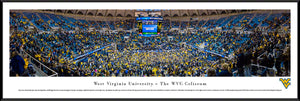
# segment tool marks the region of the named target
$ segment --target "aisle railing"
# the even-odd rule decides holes
[[[31,63],[36,66],[38,70],[37,71],[42,74],[40,75],[42,76],[57,77],[58,75],[58,73],[51,69],[47,66],[42,63],[33,57],[22,49],[20,49],[20,53],[22,56],[26,56],[24,55],[28,56],[27,59],[28,57],[28,62]]]

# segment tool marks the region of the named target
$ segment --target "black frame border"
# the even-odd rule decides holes
[[[49,101],[56,101],[60,100],[65,101],[88,101],[107,100],[116,101],[123,100],[127,101],[138,100],[136,101],[143,100],[147,100],[151,101],[152,100],[162,100],[179,101],[183,100],[184,101],[188,100],[207,101],[299,101],[299,94],[297,90],[298,95],[296,99],[290,99],[292,98],[285,99],[281,98],[277,99],[273,98],[272,99],[266,98],[261,99],[249,98],[241,98],[243,99],[237,98],[210,98],[212,99],[204,98],[177,98],[179,99],[173,98],[91,98],[85,99],[81,98],[77,99],[73,98],[55,98],[51,99],[43,98],[36,98],[38,99],[32,98],[24,98],[26,99],[16,98],[11,99],[9,98],[3,98],[3,82],[2,84],[2,88],[1,101],[42,101],[40,100]],[[65,2],[69,3],[76,2],[114,2],[112,3],[121,2],[214,2],[225,2],[223,3],[230,2],[244,2],[242,3],[249,2],[268,2],[266,3],[273,2],[296,2],[298,7],[299,5],[299,0],[171,0],[173,1],[167,0],[144,0],[140,1],[136,0],[1,0],[2,15],[3,13],[3,3],[8,2],[23,2],[21,3],[30,2],[46,2],[44,3],[51,2],[60,2],[58,3]],[[2,60],[4,59],[3,54],[3,41],[2,39],[1,50],[1,54]],[[298,19],[297,25],[299,28],[299,10],[297,10],[297,21]],[[3,26],[1,29],[2,31],[1,37],[3,40],[3,30]],[[3,75],[0,81],[4,82],[3,79]],[[1,16],[2,20],[2,26],[3,24],[3,16]],[[3,67],[3,61],[1,61],[1,66]],[[297,40],[299,39],[299,35],[298,34]],[[299,69],[298,69],[297,74],[298,76],[299,70]],[[299,31],[297,28],[297,33],[299,33]],[[298,56],[297,54],[297,60],[298,58],[299,54]],[[299,43],[298,41],[297,48]],[[3,71],[2,67],[1,71]],[[296,64],[299,65],[299,63]]]

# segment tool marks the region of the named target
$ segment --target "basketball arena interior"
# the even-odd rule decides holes
[[[42,10],[10,10],[10,14],[9,18],[10,24],[9,42],[10,50],[10,76],[47,77],[220,77],[224,76],[231,77],[261,77],[290,76],[290,10],[253,10],[249,9],[213,10],[208,10],[184,9],[180,10],[168,9],[101,9],[85,10],[46,9]]]

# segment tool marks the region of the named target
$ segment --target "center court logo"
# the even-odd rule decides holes
[[[288,85],[291,85],[290,80],[292,79],[288,78],[286,79],[280,78],[280,80],[283,84],[286,89],[290,86]]]

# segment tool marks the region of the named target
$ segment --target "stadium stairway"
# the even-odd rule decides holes
[[[38,29],[38,27],[32,22],[28,19],[29,18],[25,16],[24,13],[19,13],[23,16],[23,20],[24,18],[27,22],[31,23],[29,24],[31,25],[35,28]]]
[[[240,14],[242,15],[236,15],[236,16],[230,24],[231,25],[230,28],[237,27],[239,26],[236,26],[237,23],[241,21],[242,18],[244,18],[244,14]]]
[[[117,24],[116,21],[113,21],[113,24],[112,25],[114,26],[114,28],[117,28]],[[121,25],[121,24],[119,25],[119,28],[123,28],[123,25]],[[122,23],[120,22],[120,23]]]
[[[257,14],[258,13],[254,13],[254,15],[252,17],[247,23],[248,24],[254,19]]]
[[[48,19],[50,18],[46,16],[46,14],[41,13],[37,13],[37,14],[40,18],[41,19],[45,22],[44,23],[50,27],[55,27],[55,24],[52,23],[54,22],[50,19]]]
[[[95,23],[96,28],[98,29],[102,28],[102,27],[99,22],[100,21],[94,21]]]
[[[33,15],[38,17],[41,21],[42,22],[42,26],[45,25],[43,26],[49,27],[49,24],[47,23],[48,19],[47,21],[43,16],[42,18],[39,14],[41,13],[33,13]],[[48,30],[50,29],[46,30],[46,31],[50,31]]]
[[[213,24],[211,23],[215,21],[215,19],[210,19],[204,24],[205,25],[201,27],[210,27],[211,24]]]
[[[247,16],[251,16],[251,14],[246,14],[243,16],[244,17],[240,19],[236,26],[237,27],[243,27],[244,23],[248,21],[250,19],[246,19],[249,17]]]
[[[206,21],[207,20],[202,20],[198,22],[198,26],[197,27],[199,28],[204,25],[204,24]]]
[[[25,20],[26,23],[26,20],[25,19],[17,19],[19,20],[13,19],[13,18],[10,14],[10,25],[16,25],[17,26],[17,30],[24,31],[24,28],[19,25],[20,24],[25,25],[23,24],[24,20]],[[14,13],[16,14],[16,17],[21,15],[18,13],[19,14]],[[22,20],[22,24],[21,22]]]
[[[67,24],[71,26],[72,27],[76,28],[77,26],[74,22],[76,21],[73,21],[73,19],[69,17],[65,17],[61,16],[62,17],[69,22]]]
[[[83,24],[83,26],[81,24],[80,27],[82,27],[84,29],[88,30],[88,28],[89,28],[90,24],[85,19],[77,19],[77,21]],[[75,19],[76,20],[76,19]],[[87,26],[86,26],[87,25]]]
[[[36,26],[37,29],[42,30],[43,30],[41,25],[36,25],[38,24],[34,21],[40,20],[41,19],[36,19],[36,16],[33,14],[35,13],[23,12],[24,16],[26,16],[28,19],[29,20],[32,22],[34,26]],[[31,19],[32,20],[30,20],[30,19]]]
[[[281,25],[283,26],[287,26],[287,25],[290,21],[290,17],[289,19],[285,21],[286,22]]]
[[[221,28],[223,25],[222,24],[229,19],[229,17],[225,17],[225,19],[221,22],[220,23]]]
[[[262,20],[264,21],[265,20],[271,16],[271,11],[266,18],[265,16],[265,19]],[[261,26],[263,23],[261,21],[260,24],[256,27],[261,27]]]
[[[256,14],[256,15],[253,19],[249,24],[254,27],[256,27],[260,25],[264,20],[265,19],[267,18],[268,14],[264,13],[260,14]],[[257,24],[256,25],[256,26],[253,25]]]
[[[98,24],[94,21],[88,21],[90,25],[96,29],[100,29],[99,28]]]
[[[273,19],[277,18],[277,20],[280,16],[281,18],[281,14],[271,14],[267,19],[266,17],[266,21],[263,23],[260,25],[263,27],[269,26],[269,23],[267,21],[276,21]]]
[[[76,27],[72,24],[71,24],[69,20],[64,17],[60,15],[59,15],[56,17],[62,21],[62,22],[61,21],[62,24],[61,28],[62,27],[64,29],[70,30],[71,28],[69,27]],[[62,23],[63,22],[64,21],[66,25],[64,27],[63,23]]]
[[[135,24],[132,24],[131,28],[134,29],[135,27],[136,25],[137,27],[137,23],[135,19],[133,23]]]
[[[49,14],[44,14],[46,13],[42,14],[44,13],[40,13],[41,15],[40,16],[44,18],[46,20],[47,20],[46,24],[47,22],[49,26],[52,27],[58,27],[58,23],[57,25],[56,22],[47,15]]]
[[[74,24],[75,28],[77,27],[83,29],[83,26],[79,26],[78,23],[79,22],[81,21],[75,19],[75,18],[70,17],[66,17],[66,19],[70,21],[70,22]]]
[[[221,27],[225,27],[232,19],[234,19],[235,16],[228,16],[227,19],[226,19],[221,23]]]
[[[205,21],[201,26],[202,28],[205,24],[206,26],[206,23],[210,20],[205,20]]]
[[[40,18],[42,22],[47,25],[46,21],[44,20],[46,20],[43,16],[43,19],[39,14],[41,13],[32,13],[39,18],[39,20]]]
[[[101,21],[105,23],[106,26],[107,24],[107,28],[111,29],[111,26],[108,25],[110,24],[106,21]]]
[[[85,20],[89,27],[90,25],[91,27],[91,24],[86,18]]]
[[[221,24],[220,24],[222,21],[223,23],[226,18],[227,17],[221,17],[223,18],[219,18],[218,21],[217,19],[213,25],[213,27],[218,27],[216,26],[221,27]]]
[[[56,21],[51,18],[48,14],[44,14],[47,18],[48,16],[48,19],[54,23],[54,27],[60,27],[56,22]],[[55,16],[55,18],[56,18],[56,17]]]
[[[62,27],[58,24],[61,23],[62,20],[56,15],[52,14],[45,14],[47,17],[55,23],[55,26],[60,27]]]
[[[227,22],[225,26],[226,26],[230,27],[228,26],[232,24],[229,22],[232,22],[238,17],[236,16],[232,16],[232,18]]]

